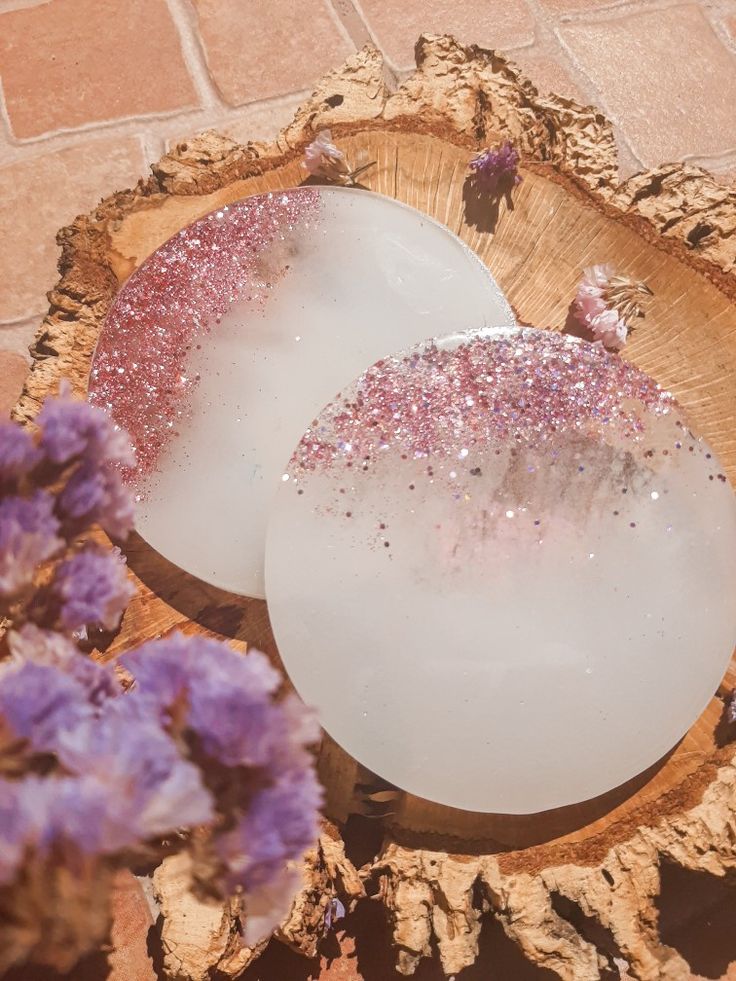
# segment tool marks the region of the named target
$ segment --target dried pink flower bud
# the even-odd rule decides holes
[[[363,164],[355,169],[351,170],[344,154],[332,141],[331,131],[326,129],[319,132],[313,142],[305,148],[305,158],[302,165],[312,176],[317,177],[345,186],[354,186],[356,178],[373,165],[373,162]]]
[[[645,316],[637,298],[637,294],[652,296],[652,292],[646,284],[633,281],[627,277],[615,275],[611,264],[598,264],[585,269],[573,305],[573,315],[579,324],[591,332],[594,338],[611,350],[620,350],[626,342],[632,319]]]
[[[321,130],[314,141],[306,147],[303,165],[311,175],[346,184],[350,171],[343,153],[333,142],[330,130]]]

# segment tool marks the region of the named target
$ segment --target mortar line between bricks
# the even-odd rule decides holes
[[[556,34],[554,21],[540,0],[525,0],[534,20],[534,40],[532,45],[542,47],[551,40],[558,47],[569,64],[563,67],[571,67],[580,80],[588,81],[587,76],[581,73],[578,66],[570,59],[567,51],[559,45],[559,40]],[[506,48],[503,50],[513,53],[524,48]],[[523,74],[528,77],[529,73],[521,68]],[[597,92],[597,88],[592,91]]]
[[[224,104],[221,96],[210,74],[199,30],[197,13],[187,0],[165,0],[168,9],[178,34],[183,57],[189,73],[201,102],[204,108],[220,107]]]
[[[5,13],[11,13],[20,10],[30,9],[34,7],[40,6],[48,0],[0,0],[0,14]]]
[[[2,121],[2,128],[5,140],[8,146],[13,146],[14,140],[10,118],[8,110],[2,80],[0,76],[0,118]]]
[[[369,19],[363,10],[358,0],[348,0],[365,27],[373,44],[380,53],[382,57],[385,69],[387,69],[393,78],[396,85],[400,84],[404,77],[408,77],[406,71],[397,66],[382,47],[379,42],[376,34],[372,27]]]
[[[145,113],[117,118],[97,120],[74,127],[64,127],[46,131],[36,136],[25,138],[20,138],[14,135],[11,128],[9,146],[22,150],[26,148],[33,149],[41,145],[55,141],[61,137],[70,137],[85,136],[99,132],[108,133],[112,130],[124,127],[128,124],[137,124],[139,133],[140,125],[155,121],[165,122],[178,117],[192,115],[202,111],[203,107],[197,105],[160,112]],[[6,113],[7,111],[3,102],[1,109]],[[70,139],[69,143],[78,142]]]
[[[588,81],[596,95],[596,106],[614,126],[616,131],[614,135],[623,142],[636,162],[643,168],[650,167],[641,158],[633,146],[617,113],[613,112],[607,103],[600,87],[578,60],[574,52],[569,46],[562,35],[560,29],[556,26],[555,34],[560,45],[570,59],[578,72]]]
[[[8,320],[0,319],[0,333],[6,329],[10,329],[24,326],[29,324],[34,323],[38,320],[40,322],[46,316],[46,312],[39,312],[36,314],[30,314],[17,318]]]
[[[682,162],[697,162],[706,169],[711,164],[715,164],[723,162],[729,163],[732,159],[736,158],[736,146],[714,154],[703,154],[693,153],[685,155],[681,158]]]
[[[335,25],[343,38],[353,50],[357,50],[359,46],[355,39],[354,40],[349,31],[330,0],[322,0],[323,6],[326,10],[328,15]]]
[[[563,12],[552,18],[555,28],[573,27],[619,20],[623,20],[627,17],[667,10],[674,8],[697,8],[707,22],[711,24],[707,9],[700,0],[647,0],[643,2],[639,0],[622,0],[622,2],[587,10]]]
[[[199,107],[175,110],[170,113],[123,117],[118,119],[96,121],[73,129],[50,131],[30,139],[22,140],[9,136],[8,141],[2,148],[6,155],[0,166],[31,160],[48,153],[79,145],[85,139],[108,138],[112,135],[124,138],[145,135],[161,135],[162,140],[169,138],[173,127],[178,128],[181,120],[181,131],[191,124],[191,135],[204,130],[239,123],[249,112],[275,110],[295,100],[304,101],[310,94],[309,90],[301,89],[293,92],[270,97],[235,107],[225,105],[209,108]],[[0,116],[4,110],[0,98]]]

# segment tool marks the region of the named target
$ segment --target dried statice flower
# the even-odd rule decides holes
[[[64,544],[59,535],[60,523],[54,513],[55,499],[48,491],[38,490],[27,498],[12,496],[0,500],[0,596],[13,597],[32,583],[37,567],[57,553]]]
[[[133,524],[133,496],[124,486],[121,468],[133,463],[127,438],[98,410],[71,400],[65,391],[60,399],[47,402],[39,416],[36,438],[17,427],[0,427],[0,596],[9,619],[5,636],[9,655],[0,665],[0,972],[29,959],[66,971],[103,940],[108,926],[111,882],[116,869],[186,849],[192,853],[196,888],[210,896],[241,892],[246,909],[246,942],[257,940],[283,920],[299,883],[294,864],[315,841],[321,795],[309,746],[317,737],[317,723],[294,696],[279,698],[280,677],[262,654],[239,655],[216,640],[175,636],[145,645],[121,660],[134,674],[133,688],[124,692],[113,669],[85,657],[78,644],[88,627],[115,628],[133,591],[120,552],[78,542],[78,535],[97,523],[112,536],[124,536]]]
[[[736,691],[734,691],[731,696],[727,708],[727,715],[729,723],[736,723]]]
[[[42,629],[32,623],[26,623],[20,629],[9,631],[7,635],[9,649],[16,664],[26,661],[39,665],[56,668],[75,680],[84,688],[87,700],[94,706],[99,706],[107,699],[119,694],[119,685],[111,670],[85,656],[81,656],[78,647],[67,637],[55,631]]]
[[[598,264],[585,269],[573,305],[573,315],[580,325],[591,332],[594,338],[611,350],[620,350],[626,342],[632,319],[643,317],[644,312],[638,300],[641,295],[651,296],[652,292],[646,284],[635,282],[626,277],[616,276],[611,264]]]
[[[9,753],[44,753],[55,752],[61,733],[66,729],[72,729],[94,714],[94,708],[83,685],[71,676],[52,667],[31,662],[26,662],[5,667],[0,680],[0,717],[3,727],[3,738],[0,742],[0,757],[6,758],[2,768],[7,770]]]
[[[331,131],[326,129],[319,132],[314,140],[306,147],[304,159],[302,166],[308,171],[311,176],[318,177],[341,185],[350,186],[354,185],[358,177],[374,164],[374,162],[366,163],[354,169],[350,168],[344,154],[332,141]]]
[[[101,469],[94,464],[83,463],[76,469],[59,495],[59,509],[64,518],[84,527],[98,524],[114,538],[124,539],[132,528],[134,521],[134,507],[132,491],[123,483],[120,473],[112,467]]]
[[[41,450],[37,447],[30,433],[25,429],[14,423],[7,422],[0,424],[0,484],[27,475],[41,460],[43,455]]]
[[[58,618],[62,627],[69,632],[75,632],[87,627],[100,627],[106,630],[113,630],[117,628],[123,613],[135,590],[127,575],[125,561],[118,549],[108,550],[90,544],[56,566],[49,592],[58,605]]]
[[[505,193],[521,183],[522,179],[517,170],[520,159],[518,152],[508,140],[496,149],[489,148],[484,150],[470,161],[469,165],[474,183],[481,189],[492,195]]]
[[[201,765],[204,781],[212,793],[221,822],[206,844],[212,857],[206,888],[222,894],[240,889],[245,892],[247,944],[272,930],[288,911],[298,880],[286,865],[300,859],[316,839],[322,794],[308,747],[319,733],[313,715],[293,696],[277,701],[273,699],[280,678],[260,651],[241,655],[212,640],[175,634],[163,640],[150,642],[121,660],[136,680],[132,695],[157,714],[162,724],[188,751],[191,759]]]
[[[75,828],[75,841],[86,850],[111,854],[122,849],[134,852],[151,839],[175,832],[178,828],[195,826],[213,819],[212,797],[204,787],[200,770],[182,756],[174,741],[128,695],[122,695],[107,706],[101,714],[89,717],[72,729],[63,730],[58,741],[57,756],[64,769],[90,784],[99,787],[106,797],[99,798],[106,804],[99,811],[92,827],[82,814]]]
[[[37,420],[41,431],[40,448],[49,460],[59,466],[81,458],[96,466],[112,463],[128,467],[134,465],[134,456],[131,442],[127,434],[114,424],[108,415],[85,402],[71,399],[69,384],[63,384],[58,398],[46,400]]]

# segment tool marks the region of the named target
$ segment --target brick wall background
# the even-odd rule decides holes
[[[318,76],[370,39],[380,47],[397,79],[413,66],[413,42],[422,31],[452,32],[461,40],[498,48],[511,56],[543,91],[553,90],[602,107],[616,125],[623,174],[671,160],[691,159],[727,180],[736,178],[736,0],[336,0],[0,0],[0,398],[12,401],[25,371],[26,350],[46,305],[45,294],[55,279],[55,231],[113,190],[132,184],[171,142],[212,126],[240,139],[270,137],[286,122]]]

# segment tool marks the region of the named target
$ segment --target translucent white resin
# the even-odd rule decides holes
[[[461,429],[452,455],[403,459],[395,443],[376,455],[366,470],[333,465],[303,473],[292,463],[272,510],[267,543],[266,581],[270,615],[282,660],[301,697],[317,707],[322,724],[350,754],[381,777],[416,795],[456,807],[487,812],[532,813],[592,798],[635,776],[672,748],[704,708],[721,680],[736,639],[736,501],[709,446],[684,431],[674,413],[657,417],[639,405],[645,435],[631,439],[612,431],[600,439],[582,439],[555,419],[559,431],[534,451],[515,441],[466,446]],[[321,414],[311,433],[330,432],[334,405]],[[408,385],[413,371],[407,358],[405,373]]]
[[[477,257],[444,227],[408,207],[378,195],[347,189],[319,189],[320,213],[316,220],[295,228],[285,228],[277,252],[272,249],[267,261],[274,282],[265,302],[237,302],[188,357],[187,371],[200,379],[188,397],[186,417],[177,423],[178,437],[169,441],[159,456],[155,471],[141,480],[137,529],[160,553],[195,576],[228,590],[255,597],[263,597],[263,555],[267,513],[286,458],[315,413],[360,371],[385,354],[453,327],[511,324],[514,316],[499,289]]]

